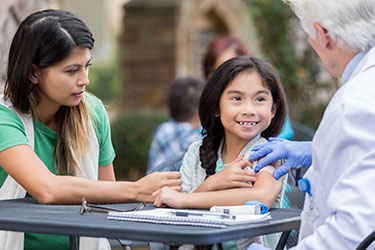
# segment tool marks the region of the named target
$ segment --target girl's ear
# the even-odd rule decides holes
[[[36,65],[32,64],[32,67],[31,72],[30,72],[28,77],[31,82],[35,84],[38,84],[39,83],[38,76],[40,74],[40,70]]]
[[[214,113],[215,118],[216,117],[220,117],[220,110],[216,109]]]
[[[272,118],[274,117],[276,113],[278,108],[279,108],[279,103],[275,103],[277,104],[274,104],[273,103],[271,112]]]

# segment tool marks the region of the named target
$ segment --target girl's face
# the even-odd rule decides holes
[[[268,89],[263,86],[261,78],[257,72],[242,72],[237,75],[224,91],[220,99],[220,116],[224,129],[226,142],[242,143],[246,143],[258,134],[265,130],[270,125],[271,121],[275,114],[275,110],[273,110],[273,101],[271,93]]]
[[[89,83],[88,76],[88,68],[91,64],[91,53],[88,48],[80,47],[76,47],[69,56],[62,61],[45,69],[36,69],[35,74],[38,81],[41,101],[38,106],[43,110],[47,109],[52,112],[56,112],[62,105],[72,107],[78,105],[83,97],[86,87]]]

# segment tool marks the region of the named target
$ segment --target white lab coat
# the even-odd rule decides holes
[[[307,172],[304,177],[308,179],[311,185],[311,198],[306,194],[304,209],[302,215],[299,244],[294,249],[330,249],[351,250],[356,248],[361,241],[375,229],[375,47],[373,47],[361,60],[346,83],[338,90],[330,102],[312,142],[312,165]],[[374,243],[367,249],[375,249]]]

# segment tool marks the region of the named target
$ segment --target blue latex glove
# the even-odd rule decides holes
[[[312,159],[312,142],[307,142],[291,141],[283,139],[277,138],[269,138],[268,143],[263,144],[255,146],[251,151],[255,151],[249,158],[250,161],[255,161],[264,156],[266,156],[258,162],[254,169],[255,172],[257,172],[265,166],[269,165],[271,163],[281,159],[285,159],[285,163],[276,169],[273,175],[275,179],[278,179],[289,171],[290,168],[299,166],[307,168],[311,165]]]
[[[247,250],[270,250],[272,249],[263,246],[257,243],[252,243],[248,248]]]

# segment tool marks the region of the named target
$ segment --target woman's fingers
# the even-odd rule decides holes
[[[166,177],[166,178],[171,179],[180,179],[181,177],[181,176],[180,172],[174,171],[172,172],[162,172],[160,173]]]
[[[181,186],[182,182],[181,178],[181,174],[178,172],[159,172],[159,177],[164,180],[163,185],[163,186],[176,187]]]
[[[182,191],[182,187],[180,186],[172,186],[174,187],[170,187],[176,191],[181,192]]]
[[[165,185],[170,187],[177,186],[181,186],[182,182],[182,180],[178,179],[174,179],[172,180],[168,180],[165,184]]]

